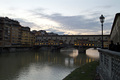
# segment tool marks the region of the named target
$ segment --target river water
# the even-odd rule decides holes
[[[78,54],[78,50],[72,48],[68,49],[64,49],[60,51],[55,51],[53,52],[45,50],[34,51],[20,52],[8,53],[4,53],[0,54],[0,80],[61,80],[67,76],[69,74],[75,69],[80,66],[82,66],[82,65],[99,59],[99,55],[98,51],[92,48],[91,48],[87,50],[86,49],[86,53],[82,53]]]

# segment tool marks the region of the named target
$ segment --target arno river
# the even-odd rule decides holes
[[[99,55],[98,51],[91,48],[86,51],[86,53],[82,53],[78,54],[78,51],[75,49],[65,49],[58,52],[57,51],[53,52],[46,50],[34,51],[10,53],[4,53],[0,54],[0,80],[61,80],[67,76],[69,74],[76,68],[86,63],[88,63],[92,61],[98,60],[99,56]]]

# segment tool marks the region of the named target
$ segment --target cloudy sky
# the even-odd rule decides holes
[[[104,34],[110,34],[111,29],[115,14],[120,12],[120,0],[0,0],[0,17],[8,17],[12,19],[18,20],[22,26],[28,26],[32,29],[30,30],[45,30],[48,32],[52,32],[64,35],[68,34],[69,35],[88,35],[97,34],[101,34],[101,25],[99,19],[99,18],[102,13],[105,17],[104,28]]]

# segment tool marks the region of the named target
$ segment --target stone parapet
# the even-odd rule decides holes
[[[117,52],[106,49],[98,49],[98,50],[100,54],[100,60],[99,71],[101,78],[101,80],[120,80],[120,52]]]

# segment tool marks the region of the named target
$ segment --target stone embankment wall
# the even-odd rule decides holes
[[[13,52],[20,52],[33,50],[33,48],[29,47],[23,48],[19,47],[21,48],[0,48],[0,53]]]

